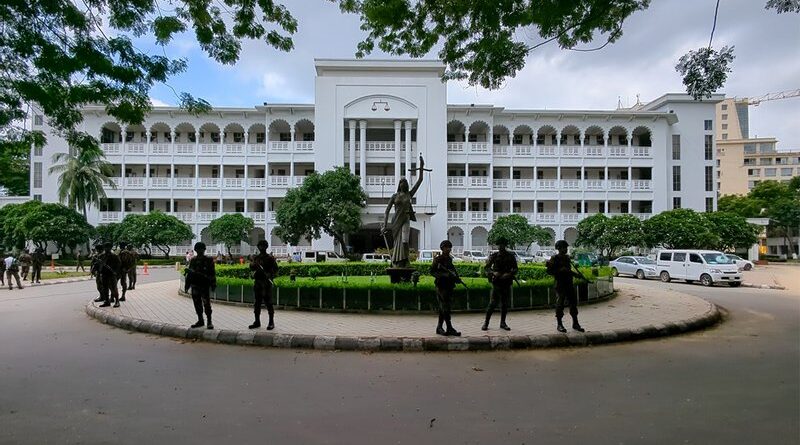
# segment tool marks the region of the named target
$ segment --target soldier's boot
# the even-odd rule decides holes
[[[507,331],[509,331],[512,329],[507,325],[506,321],[506,317],[507,313],[504,309],[502,312],[501,310],[501,315],[500,328]]]
[[[261,326],[260,321],[260,314],[255,314],[255,319],[254,323],[248,326],[249,329],[255,329],[260,327]]]
[[[212,324],[212,319],[210,314],[208,314],[207,317],[207,322],[206,326],[208,330],[214,329],[213,322]]]
[[[574,330],[580,332],[585,332],[585,329],[580,326],[577,316],[572,316],[573,321],[572,328]]]
[[[488,330],[489,323],[492,315],[492,312],[487,312],[484,324],[482,325],[481,330],[486,331]]]
[[[270,313],[269,315],[269,319],[267,327],[267,330],[273,330],[275,326],[274,325],[274,313]]]
[[[192,328],[196,328],[203,327],[205,323],[203,317],[202,313],[200,314],[198,314],[198,321],[190,326]]]
[[[563,325],[562,320],[561,318],[557,318],[557,331],[562,333],[566,333],[566,330],[564,326]]]
[[[446,336],[447,334],[443,327],[444,319],[444,318],[440,313],[438,317],[438,322],[436,330],[436,334]]]
[[[454,329],[451,322],[451,318],[447,317],[445,320],[447,326],[446,335],[451,336],[461,336],[460,332]]]
[[[107,307],[111,306],[111,304],[109,300],[105,300],[104,298],[103,303],[98,307]]]
[[[100,302],[104,301],[104,298],[101,296],[98,297],[92,301],[96,302]]]

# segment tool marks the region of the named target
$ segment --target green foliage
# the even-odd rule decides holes
[[[362,57],[376,49],[390,54],[423,57],[435,48],[440,48],[437,56],[447,64],[446,79],[467,79],[470,84],[492,89],[500,87],[507,77],[512,77],[524,66],[527,56],[538,46],[529,43],[531,33],[536,33],[547,42],[555,40],[561,48],[572,48],[581,43],[591,42],[599,34],[612,43],[622,36],[622,22],[632,14],[649,6],[650,0],[590,0],[534,2],[519,0],[509,0],[501,3],[466,0],[452,0],[445,2],[435,0],[405,1],[363,0],[339,0],[342,10],[361,15],[361,28],[369,34],[358,46],[357,57]]]
[[[320,269],[316,266],[312,266],[307,269],[307,274],[312,280],[316,280],[317,278],[320,274]]]
[[[94,229],[81,214],[61,204],[53,203],[44,203],[26,214],[19,222],[18,229],[24,234],[25,238],[33,242],[37,247],[45,248],[49,241],[55,243],[60,251],[64,251],[65,246],[73,249],[80,244],[86,243],[94,233]]]
[[[4,187],[8,190],[8,194],[14,196],[25,196],[29,195],[30,185],[30,155],[31,139],[30,135],[25,136],[13,134],[6,136],[5,140],[0,137],[0,187]]]
[[[644,243],[650,247],[661,246],[668,249],[681,248],[703,248],[718,245],[720,241],[713,225],[701,214],[689,209],[676,209],[662,212],[650,218],[643,223],[644,233]]]
[[[746,219],[741,216],[731,213],[718,211],[703,214],[703,217],[710,222],[716,235],[717,243],[706,246],[715,250],[726,251],[733,251],[738,248],[749,248],[758,241],[758,236],[762,230],[759,226],[747,223]]]
[[[769,218],[768,235],[773,236],[779,236],[784,238],[784,244],[791,252],[791,238],[794,231],[800,230],[800,183],[800,177],[795,177],[788,183],[771,180],[759,182],[746,196],[726,196],[720,199],[718,209],[728,211],[743,217],[756,217]]]
[[[643,244],[644,235],[642,222],[636,217],[630,214],[616,215],[610,218],[602,214],[595,214],[580,221],[577,226],[578,234],[576,246],[586,247],[599,252],[607,257],[614,257],[619,249]]]
[[[488,236],[488,243],[492,245],[496,245],[498,239],[503,238],[509,242],[509,247],[522,246],[529,247],[534,241],[541,245],[550,245],[553,241],[550,232],[539,226],[529,224],[527,219],[521,215],[515,214],[498,217],[493,224]]]
[[[109,242],[116,246],[121,240],[120,238],[121,230],[121,223],[110,223],[101,225],[95,228],[95,241],[103,243]]]
[[[725,195],[718,199],[718,210],[722,212],[730,213],[741,216],[745,218],[761,217],[762,205],[758,200],[753,199],[748,196],[730,195]]]
[[[152,211],[146,214],[127,214],[120,224],[118,235],[119,240],[124,241],[144,250],[145,254],[149,255],[151,246],[157,248],[165,257],[169,257],[170,245],[176,245],[184,241],[194,238],[191,227],[174,216],[165,214],[159,211]]]
[[[23,218],[43,205],[40,201],[31,200],[21,204],[10,204],[0,208],[0,244],[5,250],[18,249],[23,249],[27,240],[26,234],[20,223]]]
[[[211,221],[208,227],[208,233],[214,242],[224,242],[229,256],[231,254],[230,250],[233,245],[238,245],[240,242],[249,240],[249,234],[252,230],[254,226],[254,220],[239,213],[225,214]]]
[[[692,51],[681,57],[675,68],[681,74],[683,83],[687,88],[687,92],[696,100],[701,100],[705,98],[710,98],[712,93],[720,89],[724,84],[731,70],[730,65],[735,57],[733,53],[733,47],[725,46],[718,52],[710,47],[701,48],[696,51]]]
[[[56,153],[53,157],[53,166],[49,168],[50,173],[59,173],[58,184],[58,197],[61,202],[66,202],[69,207],[81,212],[86,218],[88,206],[99,205],[101,200],[105,197],[104,184],[116,188],[111,178],[113,174],[113,168],[105,159],[103,152],[99,148],[89,147],[76,147],[68,153]]]
[[[333,170],[327,171],[321,175],[315,172],[307,176],[302,186],[289,190],[276,211],[276,221],[279,227],[275,231],[281,239],[292,245],[298,244],[301,239],[319,239],[323,232],[337,240],[340,246],[344,246],[344,236],[358,231],[361,226],[361,212],[365,208],[367,196],[360,184],[360,179],[344,167],[337,167]]]

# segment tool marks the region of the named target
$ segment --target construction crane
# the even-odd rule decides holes
[[[800,97],[800,89],[796,89],[794,90],[790,90],[774,93],[768,93],[760,96],[754,97],[745,97],[743,98],[737,97],[733,100],[738,103],[746,103],[749,105],[758,106],[762,102],[770,101],[774,100],[787,99],[796,97]]]

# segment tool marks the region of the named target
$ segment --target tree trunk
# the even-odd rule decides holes
[[[339,242],[340,250],[342,251],[340,252],[344,257],[344,248],[345,244],[343,235],[341,234],[333,234],[335,240]]]

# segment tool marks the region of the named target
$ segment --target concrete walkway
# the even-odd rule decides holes
[[[509,332],[498,329],[499,313],[493,317],[489,332],[480,331],[483,314],[454,314],[453,325],[462,332],[462,337],[435,336],[436,315],[395,315],[326,313],[286,310],[275,311],[276,330],[246,329],[253,319],[252,309],[213,303],[214,330],[188,328],[196,319],[191,299],[178,295],[178,280],[138,285],[120,308],[98,308],[98,303],[88,302],[86,313],[102,322],[125,329],[173,337],[234,344],[335,350],[392,350],[396,351],[517,349],[591,345],[672,335],[711,326],[721,319],[720,313],[716,306],[704,300],[672,290],[654,290],[627,283],[617,284],[617,296],[611,300],[579,307],[581,324],[588,331],[581,333],[571,331],[563,335],[555,330],[554,310],[511,312],[508,316]],[[261,317],[267,318],[265,309]]]

